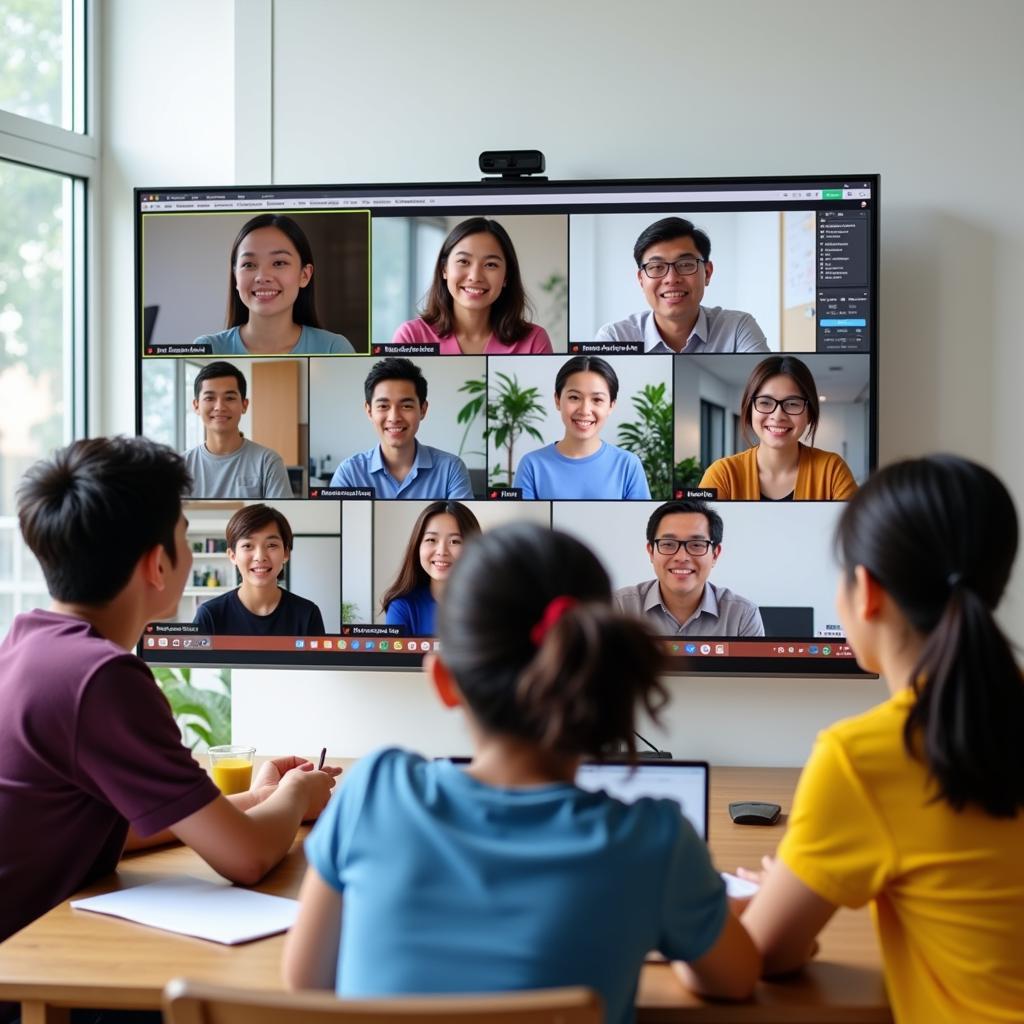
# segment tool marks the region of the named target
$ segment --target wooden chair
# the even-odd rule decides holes
[[[590,989],[577,987],[483,995],[432,996],[385,998],[368,1000],[340,999],[325,993],[257,992],[172,979],[162,993],[164,1024],[419,1024],[448,1021],[467,1024],[602,1024],[604,1011],[600,997]]]

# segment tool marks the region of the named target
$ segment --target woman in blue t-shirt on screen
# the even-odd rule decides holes
[[[637,455],[601,440],[600,433],[617,400],[619,381],[613,367],[603,358],[591,356],[577,356],[568,360],[559,370],[555,380],[554,401],[566,429],[562,440],[525,455],[519,463],[513,486],[521,488],[523,499],[650,500],[651,494],[643,467]]]
[[[226,330],[196,337],[195,344],[209,345],[213,355],[322,355],[354,352],[353,345],[343,336],[320,327],[315,301],[313,252],[308,238],[296,220],[284,214],[257,215],[242,226],[231,248]]]
[[[309,869],[301,890],[299,917],[285,944],[284,977],[292,987],[334,989],[343,996],[499,991],[585,984],[601,993],[609,1021],[631,1021],[638,974],[648,950],[660,949],[692,986],[710,995],[740,999],[750,994],[761,963],[750,940],[727,906],[724,884],[710,862],[708,852],[674,801],[645,798],[627,805],[603,792],[587,792],[573,784],[579,762],[623,745],[635,756],[634,718],[637,705],[653,716],[668,698],[658,679],[662,656],[641,622],[614,611],[608,577],[594,555],[577,540],[531,523],[501,526],[474,539],[456,565],[438,612],[439,654],[426,657],[424,668],[445,706],[463,708],[475,752],[467,768],[388,748],[358,762],[305,845]]]
[[[405,626],[410,636],[434,636],[437,605],[451,571],[462,552],[464,544],[468,538],[480,533],[480,524],[471,510],[459,502],[440,500],[427,505],[416,520],[398,575],[380,601],[386,616],[386,624]]]

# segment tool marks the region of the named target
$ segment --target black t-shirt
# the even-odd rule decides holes
[[[265,636],[325,636],[325,628],[320,610],[314,602],[282,589],[280,602],[273,612],[265,616],[252,614],[241,602],[236,589],[207,601],[198,608],[193,622],[207,632],[213,634]]]

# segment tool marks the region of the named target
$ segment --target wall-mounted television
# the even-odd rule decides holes
[[[569,181],[487,179],[463,183],[136,189],[136,430],[185,454],[195,482],[185,508],[194,566],[176,615],[147,627],[139,652],[152,663],[370,669],[412,668],[435,648],[434,615],[453,563],[476,531],[525,518],[578,535],[602,558],[621,605],[649,621],[678,672],[841,676],[859,671],[837,623],[832,535],[844,502],[877,464],[879,176],[860,175],[771,178]]]

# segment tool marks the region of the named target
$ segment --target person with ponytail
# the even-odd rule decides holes
[[[624,746],[635,757],[634,719],[638,708],[654,717],[668,697],[658,679],[662,654],[642,623],[613,609],[609,578],[594,555],[577,540],[533,524],[516,523],[476,536],[453,568],[438,609],[439,654],[425,657],[424,668],[445,706],[462,708],[475,752],[467,768],[390,748],[361,759],[305,845],[309,868],[301,890],[298,919],[285,944],[284,977],[291,987],[335,989],[342,996],[499,991],[585,984],[601,993],[609,1022],[631,1021],[638,974],[648,950],[658,948],[699,992],[726,998],[745,998],[751,992],[761,965],[750,939],[728,908],[723,884],[703,844],[672,800],[641,799],[632,805],[573,785],[578,765]]]
[[[842,571],[837,600],[839,616],[861,668],[884,676],[892,697],[867,713],[832,726],[820,735],[796,791],[786,834],[776,856],[757,877],[763,884],[741,918],[763,953],[766,973],[782,973],[798,967],[810,955],[816,935],[838,906],[872,905],[896,1024],[1021,1020],[1024,1006],[1024,680],[1009,643],[994,619],[1018,546],[1018,523],[1012,500],[1004,485],[986,468],[955,456],[938,456],[893,464],[874,475],[850,500],[837,527],[836,546]]]

